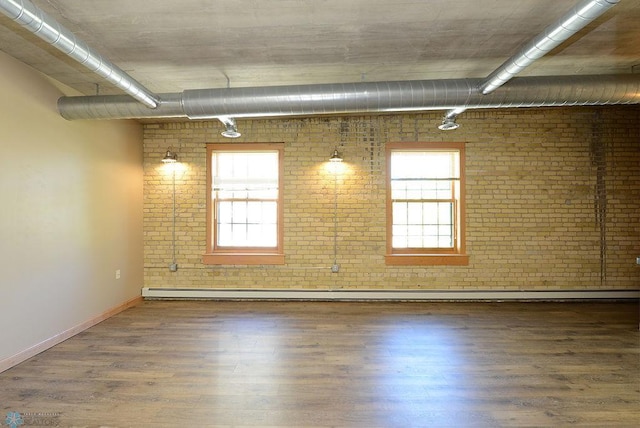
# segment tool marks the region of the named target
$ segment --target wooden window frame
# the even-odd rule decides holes
[[[469,257],[466,253],[465,230],[465,143],[428,143],[414,142],[412,143],[387,143],[386,148],[386,184],[387,188],[386,207],[386,239],[387,243],[385,261],[387,265],[409,266],[414,265],[443,265],[466,266],[469,262]],[[457,203],[454,214],[455,228],[454,245],[452,249],[422,248],[393,248],[393,220],[391,188],[391,153],[395,151],[418,152],[438,151],[450,150],[459,152],[460,173]]]
[[[207,215],[207,224],[206,231],[207,235],[206,246],[206,252],[203,256],[203,263],[207,265],[281,265],[285,263],[285,259],[283,247],[284,241],[284,209],[283,205],[284,143],[247,143],[239,144],[217,143],[208,143],[207,148],[207,201],[206,205]],[[239,152],[278,151],[278,173],[277,221],[277,246],[273,248],[255,247],[216,247],[215,205],[213,198],[212,155],[216,152]]]

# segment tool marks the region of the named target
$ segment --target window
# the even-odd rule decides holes
[[[263,144],[207,144],[208,199],[207,204],[207,252],[203,257],[204,264],[284,264],[283,243],[282,173],[283,155],[283,143]]]
[[[468,257],[465,253],[464,234],[464,145],[460,143],[388,143],[387,148],[387,252],[386,263],[392,265],[468,265]]]

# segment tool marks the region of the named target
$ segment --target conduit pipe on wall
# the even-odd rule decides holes
[[[516,77],[508,84],[485,96],[476,89],[483,79],[462,79],[380,82],[364,82],[345,84],[302,85],[253,88],[239,88],[188,90],[181,93],[159,94],[162,100],[156,109],[148,109],[130,97],[122,95],[105,96],[65,97],[59,98],[58,107],[61,115],[69,120],[84,119],[169,118],[210,119],[222,117],[246,118],[415,111],[455,109],[464,106],[471,109],[634,104],[640,104],[640,74],[620,75]]]
[[[82,41],[76,38],[74,34],[28,0],[0,0],[0,12],[27,29],[37,36],[78,62],[89,70],[99,75],[148,107],[155,108],[159,102],[158,97],[122,70],[103,57]]]

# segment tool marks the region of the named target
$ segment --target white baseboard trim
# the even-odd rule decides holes
[[[88,320],[80,324],[62,332],[8,358],[0,360],[0,373],[11,368],[32,357],[64,341],[89,328],[121,312],[142,302],[142,296],[137,296]]]
[[[347,290],[343,289],[331,290],[271,289],[260,289],[164,288],[155,288],[147,287],[142,289],[142,297],[152,299],[174,299],[253,300],[377,300],[416,301],[451,301],[464,300],[475,301],[535,300],[605,300],[640,299],[640,290],[548,290],[542,291],[520,290],[376,290]]]

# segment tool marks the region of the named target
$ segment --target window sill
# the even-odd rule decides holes
[[[203,254],[203,263],[206,265],[285,265],[285,258],[284,254],[244,253],[239,254],[235,253],[223,253],[219,254]]]
[[[440,265],[463,266],[467,266],[469,263],[469,256],[466,254],[423,254],[419,255],[413,254],[393,254],[385,256],[385,265],[406,266],[410,266],[414,265],[419,266],[423,266],[431,265],[436,266]]]

